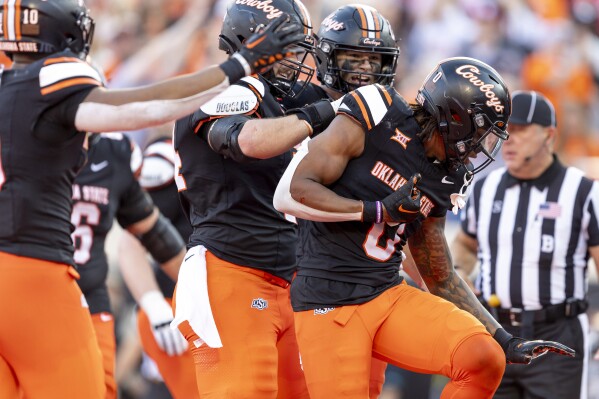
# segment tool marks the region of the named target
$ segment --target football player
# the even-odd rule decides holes
[[[287,54],[286,47],[304,37],[295,22],[287,23],[287,16],[281,13],[246,42],[235,55],[223,63],[195,73],[144,87],[125,90],[108,90],[102,87],[100,75],[84,60],[93,39],[94,22],[82,0],[3,0],[0,10],[0,49],[13,59],[12,69],[3,71],[0,77],[0,234],[0,316],[7,321],[0,326],[0,397],[12,397],[20,389],[29,397],[60,398],[104,398],[105,390],[102,363],[88,310],[84,306],[82,294],[76,283],[71,235],[71,197],[74,178],[84,161],[83,144],[85,133],[138,129],[163,123],[188,114],[243,76],[267,67]]]
[[[279,183],[274,204],[281,211],[308,220],[304,250],[290,291],[303,367],[311,398],[364,397],[368,389],[368,360],[373,356],[413,371],[443,374],[451,378],[442,395],[449,397],[491,398],[501,379],[506,362],[525,363],[551,350],[573,357],[573,350],[558,343],[526,340],[511,336],[496,323],[452,268],[444,232],[445,216],[448,209],[463,207],[463,195],[473,175],[489,162],[471,171],[468,159],[482,152],[490,161],[508,135],[506,128],[511,110],[509,91],[499,74],[489,66],[475,59],[453,58],[441,62],[426,79],[418,93],[417,104],[410,105],[392,88],[376,84],[358,88],[344,97],[336,117],[325,131],[309,143],[307,150],[297,155]],[[433,295],[407,285],[397,273],[397,264],[402,261],[399,250],[407,243],[423,278]]]
[[[140,185],[147,191],[155,205],[160,211],[173,225],[185,241],[191,233],[191,227],[179,203],[177,190],[174,180],[175,155],[170,138],[163,138],[151,142],[144,151],[144,160],[139,179]],[[137,325],[140,338],[144,351],[156,364],[161,376],[173,397],[177,399],[190,399],[199,398],[196,381],[194,364],[191,352],[187,350],[182,353],[178,353],[171,350],[165,350],[161,337],[156,335],[156,318],[144,308],[140,307],[137,314]],[[129,234],[122,236],[119,248],[119,259],[135,265],[147,262],[144,249],[136,239]],[[176,278],[171,278],[171,273],[166,274],[164,268],[155,267],[155,280],[158,284],[156,291],[153,295],[162,302],[163,296],[170,305],[174,290]],[[138,274],[128,273],[134,268],[128,268],[122,272],[125,281],[134,280],[139,278]],[[160,331],[169,337],[166,323],[161,323]],[[181,336],[177,329],[170,330]]]
[[[274,0],[266,6],[261,2],[245,1],[232,2],[227,9],[219,39],[220,49],[235,55],[247,37],[281,13],[287,13],[303,27],[304,39],[290,56],[274,66],[271,72],[244,78],[188,117],[177,121],[174,133],[177,168],[176,182],[186,214],[193,227],[184,264],[181,269],[175,297],[175,322],[188,340],[196,362],[196,375],[201,397],[228,398],[308,398],[295,337],[292,313],[289,301],[289,284],[295,271],[297,238],[296,225],[272,207],[272,197],[278,180],[291,158],[291,148],[312,133],[313,127],[294,116],[285,117],[278,99],[289,96],[298,96],[312,71],[302,60],[312,52],[314,42],[310,18],[304,5],[298,0]],[[271,118],[266,129],[259,127],[264,118]],[[335,113],[327,100],[331,116]]]
[[[78,284],[88,304],[99,346],[102,353],[107,393],[106,398],[116,398],[117,393],[114,375],[115,340],[113,319],[106,282],[108,271],[108,260],[105,253],[105,239],[116,218],[120,226],[137,237],[142,245],[162,266],[164,271],[175,278],[184,255],[184,243],[174,226],[160,213],[137,181],[142,165],[142,155],[139,147],[121,134],[112,133],[104,135],[90,135],[88,139],[87,162],[76,177],[73,187],[73,207],[71,221],[75,228],[72,235],[75,250],[74,258],[80,277]],[[171,306],[159,290],[152,270],[147,260],[136,260],[119,264],[128,287],[136,301],[149,317],[157,344],[167,356],[177,356],[185,352],[187,343],[178,331],[170,329],[169,325],[173,318]]]

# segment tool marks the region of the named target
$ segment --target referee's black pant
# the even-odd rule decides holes
[[[575,317],[564,318],[548,323],[535,323],[532,327],[532,336],[527,338],[557,341],[576,350],[576,357],[572,358],[560,355],[549,353],[534,360],[528,365],[507,365],[502,381],[494,397],[496,399],[587,399],[588,393],[589,329],[589,324],[587,314],[583,313]],[[523,336],[521,326],[502,325],[509,332],[518,336]]]

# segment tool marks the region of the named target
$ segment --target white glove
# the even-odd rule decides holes
[[[157,291],[149,291],[142,296],[139,304],[141,308],[148,316],[156,342],[160,348],[170,356],[178,356],[185,352],[189,344],[178,329],[171,329],[170,324],[173,319],[173,315],[172,308],[161,293]]]

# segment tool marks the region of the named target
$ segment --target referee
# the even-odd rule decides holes
[[[552,151],[557,133],[554,106],[540,93],[520,90],[512,95],[512,114],[509,124],[510,138],[503,144],[502,151],[505,167],[495,170],[475,184],[462,217],[461,227],[452,246],[455,267],[463,276],[469,276],[478,262],[481,267],[475,285],[483,302],[507,331],[527,339],[538,339],[558,341],[576,350],[576,357],[546,356],[529,365],[508,365],[495,397],[502,399],[547,398],[573,399],[587,398],[589,347],[589,322],[586,314],[587,264],[591,256],[599,270],[599,183],[585,177],[579,169],[562,165]]]

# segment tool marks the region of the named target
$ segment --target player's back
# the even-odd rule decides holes
[[[84,134],[79,134],[73,125],[77,107],[91,89],[101,84],[99,76],[89,65],[74,57],[71,52],[66,51],[37,61],[24,68],[4,71],[0,81],[0,160],[1,164],[0,183],[0,250],[19,255],[72,264],[73,247],[70,239],[71,185],[76,174],[86,160],[83,148]]]

